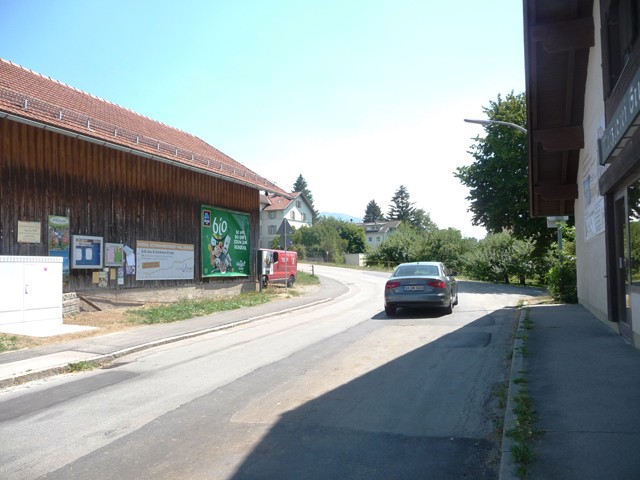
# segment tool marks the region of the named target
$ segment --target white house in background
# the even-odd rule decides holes
[[[302,192],[295,192],[291,194],[291,198],[286,198],[282,196],[261,194],[260,199],[261,204],[260,223],[259,248],[271,248],[272,243],[283,223],[284,219],[288,220],[289,225],[296,230],[303,226],[311,227],[313,215],[311,206]]]
[[[366,240],[369,246],[376,249],[382,242],[395,232],[402,221],[396,220],[392,221],[383,221],[367,223],[359,223],[358,226],[364,228]]]

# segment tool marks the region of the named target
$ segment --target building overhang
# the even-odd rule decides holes
[[[574,215],[574,202],[578,198],[577,177],[580,151],[585,145],[583,125],[585,95],[589,50],[595,44],[595,35],[593,13],[593,0],[524,0],[525,69],[526,87],[529,172],[529,192],[530,216],[535,217]]]

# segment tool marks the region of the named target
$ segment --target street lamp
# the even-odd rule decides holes
[[[464,119],[465,122],[479,124],[483,125],[496,124],[508,126],[519,130],[526,134],[527,133],[527,129],[517,124],[509,122],[494,120],[480,120],[468,119]]]

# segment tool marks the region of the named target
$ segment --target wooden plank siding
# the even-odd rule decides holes
[[[134,276],[125,277],[125,288],[145,286],[171,286],[229,281],[233,283],[257,280],[254,268],[259,235],[259,193],[257,189],[151,159],[6,119],[0,119],[0,255],[48,256],[47,226],[49,214],[70,217],[71,234],[99,236],[106,242],[123,243],[135,249],[136,240],[147,240],[193,244],[195,249],[195,277],[193,281],[172,281],[136,282]],[[203,204],[250,214],[250,244],[252,248],[252,274],[250,278],[220,279],[201,278],[199,207]],[[19,244],[17,238],[19,221],[41,222],[41,244]],[[64,290],[77,291],[94,289],[91,270],[72,270]]]

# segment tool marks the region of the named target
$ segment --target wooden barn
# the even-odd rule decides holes
[[[218,282],[256,282],[255,259],[259,236],[260,192],[289,196],[283,190],[195,136],[171,127],[7,61],[0,59],[0,256],[42,257],[63,256],[65,291],[84,291],[102,288],[124,288],[210,284]]]

